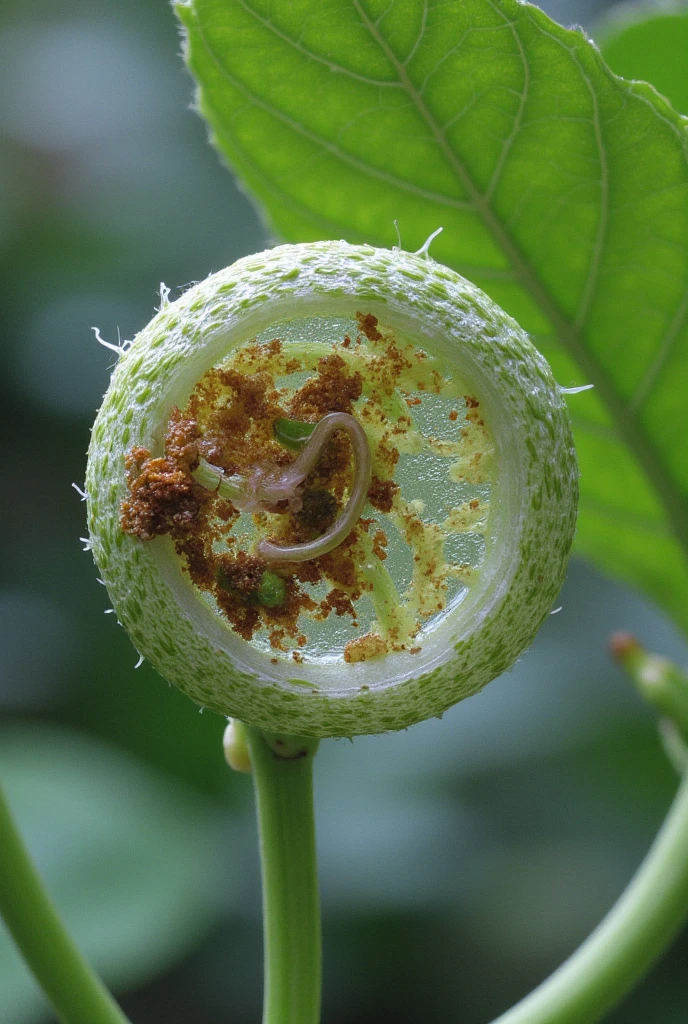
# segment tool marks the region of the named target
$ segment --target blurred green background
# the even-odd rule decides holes
[[[0,261],[2,268],[0,383],[3,449],[0,567],[0,771],[21,827],[66,919],[136,1024],[248,1024],[261,1018],[260,890],[250,780],[230,773],[221,757],[222,720],[197,708],[143,664],[108,610],[107,596],[77,538],[85,533],[84,507],[71,483],[82,483],[89,429],[115,357],[94,341],[93,325],[110,341],[132,337],[151,317],[161,281],[178,290],[271,241],[257,214],[207,144],[205,127],[189,108],[193,86],[182,65],[173,11],[161,0],[30,0],[0,14]],[[659,747],[654,720],[605,653],[608,635],[630,628],[652,649],[686,663],[688,648],[669,621],[637,596],[574,561],[556,614],[514,670],[444,716],[398,735],[322,744],[315,769],[325,946],[325,1024],[429,1021],[476,1024],[490,1020],[541,979],[588,933],[625,886],[654,836],[677,783]],[[688,931],[648,979],[610,1019],[617,1024],[686,1024]],[[0,926],[0,1024],[48,1024],[51,1015]],[[642,42],[608,55],[620,72],[639,76],[672,71],[659,48]],[[558,20],[582,23],[592,34],[604,6],[593,0],[542,4]]]

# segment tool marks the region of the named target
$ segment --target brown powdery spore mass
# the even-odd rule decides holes
[[[392,509],[395,494],[399,491],[399,486],[392,479],[382,480],[374,474],[368,493],[368,497],[373,507],[384,513],[389,513]]]
[[[368,660],[379,657],[388,652],[387,644],[383,638],[377,634],[369,633],[348,642],[344,651],[344,661],[350,664]]]
[[[353,413],[353,403],[362,395],[362,378],[359,372],[349,373],[344,360],[338,353],[334,352],[318,361],[317,375],[305,383],[299,390],[289,404],[289,414],[292,418],[308,422],[316,422],[329,412]]]
[[[357,312],[356,317],[360,329],[370,341],[379,341],[383,339],[383,335],[378,329],[378,319],[371,314],[364,314]]]
[[[147,449],[138,446],[125,455],[125,465],[131,498],[123,501],[121,511],[121,523],[124,531],[146,541],[164,533],[181,534],[198,516],[199,510],[205,498],[202,488],[195,484],[189,472],[198,463],[198,430],[193,420],[183,420],[178,409],[173,409],[166,441],[166,455],[161,458],[153,458]]]
[[[352,556],[346,552],[348,544],[355,541],[355,530],[339,551],[307,563],[285,563],[270,569],[284,579],[285,600],[276,607],[261,606],[255,598],[268,563],[244,550],[232,551],[237,541],[230,533],[239,515],[231,503],[196,483],[191,474],[202,457],[228,474],[247,474],[260,463],[286,465],[296,457],[274,439],[274,421],[285,416],[315,423],[330,411],[352,412],[352,404],[362,395],[361,373],[350,373],[341,357],[334,353],[320,360],[315,374],[288,400],[277,390],[272,373],[260,372],[249,375],[230,368],[215,368],[206,373],[195,389],[183,414],[175,408],[165,440],[164,456],[153,458],[147,449],[135,448],[125,456],[130,495],[121,505],[122,530],[146,541],[169,533],[195,586],[213,595],[221,610],[239,636],[249,641],[262,625],[270,629],[269,641],[276,650],[286,650],[285,641],[291,640],[304,647],[306,640],[298,621],[304,612],[325,619],[330,613],[355,615],[353,601],[361,597]],[[303,484],[299,509],[290,510],[286,501],[268,510],[281,515],[279,542],[304,543],[324,532],[341,512],[352,481],[352,454],[347,436],[335,435],[327,444],[316,467]],[[317,603],[300,584],[316,584],[328,578],[334,587],[324,599]],[[269,357],[279,356],[282,345],[277,339],[264,347]],[[264,520],[267,514],[259,512],[255,518]],[[290,365],[292,373],[301,367]]]

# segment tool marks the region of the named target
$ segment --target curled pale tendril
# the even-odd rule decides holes
[[[257,553],[271,562],[296,562],[314,559],[331,551],[341,543],[356,524],[363,510],[371,480],[372,460],[368,440],[364,430],[353,416],[339,411],[325,415],[318,423],[295,461],[286,467],[267,464],[256,466],[248,476],[234,475],[228,476],[202,458],[193,475],[196,482],[228,499],[241,511],[257,511],[286,500],[292,502],[298,498],[298,489],[315,467],[327,442],[336,431],[341,430],[348,435],[353,449],[355,468],[354,479],[349,500],[342,513],[327,531],[314,540],[306,543],[281,546],[262,539],[257,546]]]

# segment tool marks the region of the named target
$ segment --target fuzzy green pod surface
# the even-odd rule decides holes
[[[475,286],[422,254],[327,242],[279,247],[241,260],[166,305],[120,357],[92,432],[86,484],[91,548],[116,612],[141,654],[200,705],[269,731],[304,736],[346,736],[400,729],[446,710],[510,667],[534,637],[562,585],[575,526],[578,474],[568,412],[549,368],[520,327]],[[323,447],[322,459],[278,501],[232,499],[237,482],[290,470],[315,423],[335,412],[367,438],[371,453],[366,504],[356,524],[334,550],[300,563],[258,557],[286,543],[309,544],[343,516],[354,489],[350,441],[339,431]],[[145,496],[145,516],[135,501]]]

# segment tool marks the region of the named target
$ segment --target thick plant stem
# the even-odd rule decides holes
[[[321,938],[312,787],[313,758],[318,745],[316,740],[277,736],[244,726],[249,748],[256,794],[263,879],[264,965],[265,986],[263,1024],[318,1024],[320,1017],[321,980]]]
[[[594,1024],[637,983],[678,932],[688,913],[688,773],[686,773],[670,811],[647,857],[628,887],[607,916],[573,955],[544,982],[522,1001],[497,1019],[492,1024]]]
[[[3,791],[0,786],[0,912],[11,935],[52,1005],[62,1024],[129,1024],[128,1020],[84,959],[66,930],[32,862],[12,819]]]

